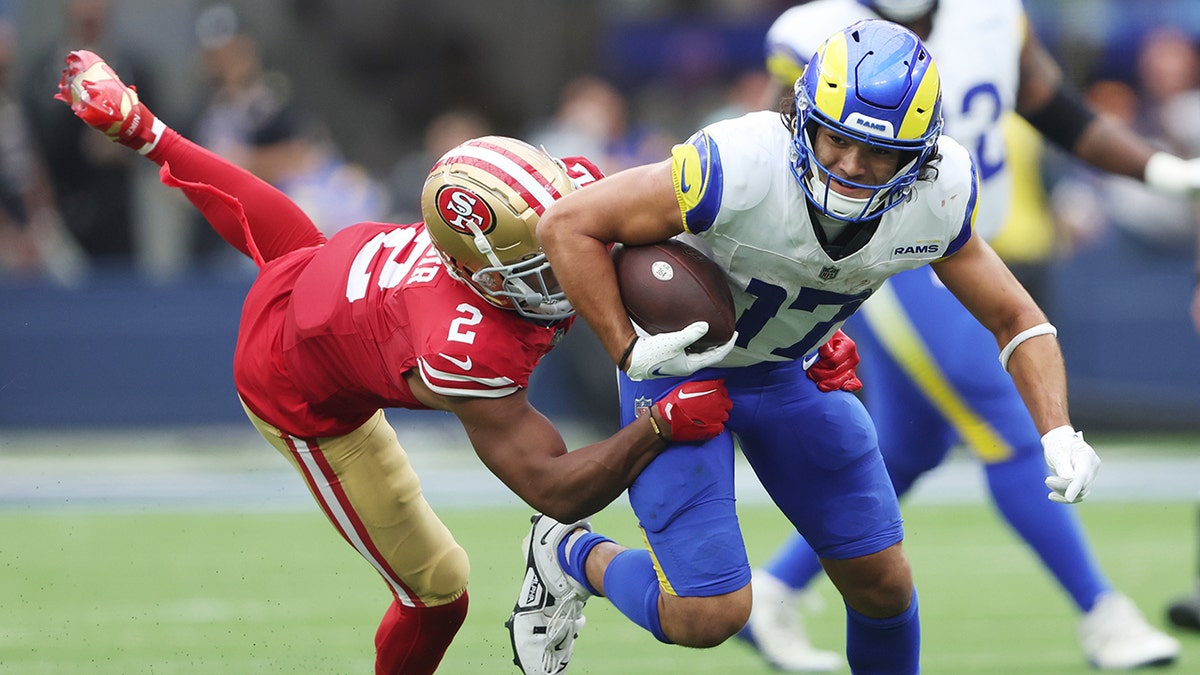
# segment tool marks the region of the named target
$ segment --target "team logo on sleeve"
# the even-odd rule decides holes
[[[478,233],[488,234],[496,227],[496,217],[487,202],[473,192],[460,186],[448,185],[438,191],[436,201],[437,213],[450,228],[465,235],[473,236]]]
[[[687,230],[694,233],[705,231],[711,226],[721,205],[723,186],[723,175],[718,148],[706,132],[700,131],[693,135],[688,142],[672,147],[672,173],[675,184],[676,195]]]

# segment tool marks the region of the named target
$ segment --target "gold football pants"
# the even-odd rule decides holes
[[[446,605],[460,597],[466,589],[469,567],[467,555],[424,498],[418,477],[396,435],[381,409],[360,427],[343,436],[305,439],[291,436],[257,417],[242,404],[255,427],[301,474],[314,498],[339,533],[381,574],[401,604],[418,607]]]

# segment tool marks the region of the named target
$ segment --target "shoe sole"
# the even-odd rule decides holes
[[[514,630],[514,621],[516,612],[522,608],[519,600],[514,606],[509,618],[503,623],[510,635],[510,642],[514,656],[513,663],[524,672],[525,670],[517,656],[518,652]],[[530,531],[522,540],[523,553],[526,561],[527,568],[534,563],[531,557],[530,548],[533,530],[532,526],[541,516],[535,513],[530,519],[531,527]],[[545,632],[545,627],[541,627],[542,632]],[[542,592],[546,592],[544,588]]]
[[[1177,657],[1172,656],[1162,658],[1135,664],[1116,666],[1101,666],[1093,661],[1088,660],[1088,665],[1092,668],[1098,670],[1134,670],[1146,668],[1165,668],[1171,666],[1177,661]]]

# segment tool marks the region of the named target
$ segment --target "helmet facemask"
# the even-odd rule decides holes
[[[540,252],[525,260],[511,264],[502,264],[493,252],[488,254],[493,263],[473,271],[453,263],[447,264],[452,272],[490,302],[513,310],[524,317],[545,320],[560,320],[574,315],[574,310],[559,286],[544,252]]]

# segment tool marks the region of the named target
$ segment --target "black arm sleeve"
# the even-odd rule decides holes
[[[1028,122],[1034,127],[1047,139],[1068,151],[1073,153],[1075,145],[1089,124],[1095,119],[1096,115],[1083,101],[1076,92],[1062,84],[1046,105],[1039,110],[1024,115]]]

